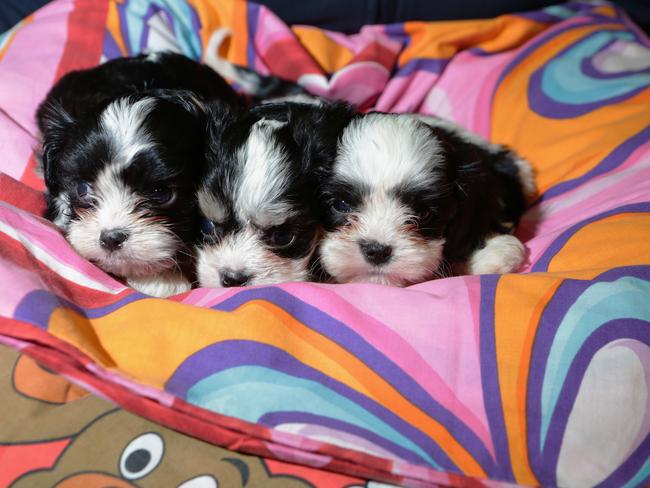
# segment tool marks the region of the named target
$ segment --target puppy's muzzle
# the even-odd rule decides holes
[[[359,242],[359,246],[366,261],[371,264],[378,266],[382,265],[388,262],[391,258],[393,251],[392,247],[389,245],[383,244],[377,241],[371,240],[368,241],[364,240]]]
[[[221,274],[221,282],[224,287],[239,287],[244,286],[248,283],[252,276],[237,271],[225,270]]]
[[[113,252],[121,248],[126,240],[128,239],[129,233],[123,229],[112,229],[108,230],[103,230],[100,235],[99,241],[102,248],[109,252]]]

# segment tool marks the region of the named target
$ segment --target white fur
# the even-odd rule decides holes
[[[441,147],[424,124],[443,128],[456,134],[467,142],[481,147],[494,154],[501,152],[503,147],[492,144],[446,120],[418,115],[403,115],[371,114],[355,120],[347,127],[341,139],[338,156],[334,166],[334,181],[341,181],[359,188],[363,201],[349,217],[348,223],[325,236],[320,247],[320,258],[325,270],[339,282],[360,281],[402,286],[445,275],[450,271],[443,258],[444,239],[430,240],[422,237],[416,227],[417,223],[409,208],[402,204],[393,192],[403,186],[423,190],[434,190],[438,182],[433,169],[443,164]],[[497,235],[488,240],[485,247],[473,254],[467,268],[472,274],[513,272],[520,267],[525,257],[525,248],[519,240],[510,235]],[[373,240],[393,248],[389,261],[378,266],[364,260],[359,242]],[[524,160],[516,161],[527,196],[534,190],[534,181],[530,168]]]
[[[274,132],[286,124],[282,122],[263,119],[253,125],[247,140],[237,153],[239,171],[234,182],[225,182],[224,192],[232,196],[234,217],[244,227],[213,244],[197,249],[197,273],[200,286],[221,287],[221,275],[228,271],[251,276],[247,284],[266,284],[290,281],[304,281],[308,278],[310,255],[299,259],[283,258],[274,253],[262,239],[263,229],[280,225],[295,214],[291,204],[284,199],[284,192],[292,177],[287,155],[275,139]],[[229,214],[224,202],[220,202],[208,189],[202,188],[198,193],[199,207],[205,217],[222,224]]]
[[[321,249],[321,261],[328,272],[332,275],[336,282],[342,283],[351,282],[363,282],[397,286],[405,286],[428,280],[438,276],[444,242],[444,240],[423,241],[419,242],[415,241],[410,243],[405,239],[400,249],[386,266],[378,267],[373,266],[366,262],[361,253],[356,240],[344,234],[330,235],[323,241]],[[346,256],[344,261],[341,256]]]
[[[537,187],[533,169],[528,161],[520,158],[515,158],[513,163],[517,166],[519,179],[521,183],[525,197],[528,202],[537,194]]]
[[[105,168],[98,176],[94,185],[94,197],[96,201],[94,212],[99,225],[102,229],[107,230],[118,228],[126,228],[133,224],[133,215],[138,213],[137,206],[141,201],[141,197],[136,194],[123,183],[120,178],[116,166],[110,165]]]
[[[442,253],[445,239],[433,240],[423,239],[414,228],[416,218],[408,207],[404,206],[392,192],[404,185],[422,189],[434,187],[438,181],[433,168],[442,163],[441,151],[437,142],[420,122],[411,118],[384,114],[372,114],[353,121],[345,130],[340,143],[339,153],[333,169],[336,179],[363,188],[365,195],[359,208],[350,217],[351,224],[326,234],[320,248],[321,261],[325,269],[338,282],[360,281],[403,286],[439,276],[443,265]],[[364,258],[358,242],[372,240],[392,247],[392,255],[389,261],[380,266],[368,263]]]
[[[385,191],[405,183],[424,187],[436,184],[432,168],[442,163],[441,149],[428,130],[411,118],[385,114],[372,114],[352,121],[345,130],[341,139],[338,156],[335,165],[335,173],[347,182],[359,185],[368,185],[377,190]]]
[[[415,221],[409,210],[396,199],[381,192],[374,192],[366,198],[358,212],[350,216],[352,223],[326,235],[321,244],[321,261],[325,269],[339,282],[359,281],[401,286],[415,283],[438,276],[442,265],[442,253],[445,240],[426,240],[417,235],[411,227]],[[382,244],[391,246],[393,250],[390,260],[380,267],[366,262],[358,243],[365,240],[374,240]]]
[[[52,222],[61,229],[65,229],[70,221],[71,217],[72,209],[70,205],[70,200],[68,194],[63,192],[57,196],[53,198],[54,205],[56,209],[56,216]]]
[[[281,198],[289,178],[287,161],[288,156],[276,142],[272,133],[283,124],[277,121],[269,120],[260,120],[254,124],[246,144],[240,150],[238,156],[242,170],[234,190],[236,211],[243,221],[251,220],[261,227],[267,227],[283,223],[291,213],[291,207]]]
[[[207,218],[216,222],[222,222],[226,220],[227,214],[226,206],[220,201],[206,188],[201,188],[198,192],[197,198],[200,211]]]
[[[144,126],[147,117],[156,103],[154,98],[145,98],[132,102],[128,97],[119,99],[111,103],[102,113],[100,120],[104,133],[108,135],[111,146],[111,164],[122,168],[128,166],[133,158],[137,153],[150,147],[153,143]]]
[[[454,134],[464,141],[475,145],[481,147],[490,153],[495,154],[502,150],[501,146],[494,144],[451,121],[443,118],[418,114],[405,114],[404,116],[420,121],[432,127],[439,127]]]
[[[356,226],[358,229],[359,238],[363,240],[374,240],[386,244],[390,244],[396,242],[403,236],[404,232],[403,228],[413,222],[414,218],[408,208],[401,204],[399,200],[383,192],[374,190],[368,197],[364,198],[362,207],[356,216]]]
[[[122,277],[147,277],[153,273],[159,273],[176,267],[174,257],[181,244],[178,237],[162,222],[148,216],[139,208],[142,198],[125,185],[120,178],[120,172],[129,165],[136,154],[154,144],[145,127],[146,118],[154,107],[155,99],[147,98],[133,102],[126,97],[111,103],[101,115],[100,122],[104,134],[108,136],[111,147],[110,160],[99,174],[93,184],[94,207],[78,210],[79,219],[70,221],[67,230],[68,240],[81,255],[94,262],[104,270]],[[108,253],[100,244],[99,239],[102,231],[108,231],[121,228],[129,234],[121,249]]]
[[[71,221],[67,230],[68,240],[81,255],[97,264],[103,269],[119,276],[132,277],[157,273],[175,266],[174,256],[180,244],[178,237],[162,223],[146,216],[138,207],[141,197],[134,193],[121,182],[114,165],[106,167],[98,177],[93,188],[95,203],[93,208],[79,210],[79,219]],[[128,232],[129,236],[120,249],[110,253],[103,249],[99,242],[101,232],[115,229],[123,229]]]
[[[259,238],[258,231],[248,224],[244,229],[239,232],[227,236],[217,244],[197,249],[197,274],[200,286],[207,287],[222,287],[221,280],[222,273],[229,271],[240,273],[251,277],[247,285],[268,284],[293,281],[305,281],[308,276],[308,268],[309,256],[298,259],[286,259],[278,256],[269,249],[265,245]]]
[[[305,105],[322,106],[328,103],[319,97],[312,95],[304,93],[299,93],[301,94],[296,94],[267,99],[262,101],[261,104],[280,103],[293,103]]]
[[[191,284],[180,272],[170,271],[148,276],[136,277],[132,277],[127,280],[127,284],[139,292],[155,297],[163,298],[187,292],[191,289]]]
[[[525,260],[526,250],[524,246],[515,236],[509,235],[495,235],[487,240],[484,247],[474,252],[470,258],[468,264],[468,272],[475,275],[482,274],[503,274],[517,271]]]
[[[154,63],[158,63],[161,59],[162,52],[158,51],[151,51],[153,52],[149,52],[146,56],[147,61]]]

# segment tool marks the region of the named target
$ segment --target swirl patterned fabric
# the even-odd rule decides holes
[[[231,449],[367,478],[415,486],[464,485],[471,476],[477,483],[576,486],[644,486],[650,481],[650,41],[615,5],[595,2],[572,2],[539,11],[487,20],[368,26],[352,37],[302,26],[288,27],[264,7],[241,1],[101,0],[57,0],[0,37],[0,283],[0,341],[27,353],[86,388],[165,425]],[[348,100],[364,110],[413,111],[446,117],[491,140],[512,146],[535,166],[541,194],[523,218],[518,234],[531,251],[523,272],[501,276],[464,276],[428,282],[402,289],[370,285],[288,284],[239,290],[199,289],[169,300],[152,299],[127,288],[78,256],[57,231],[40,217],[42,182],[33,162],[34,110],[56,78],[72,69],[91,66],[102,60],[151,50],[172,49],[210,64],[224,27],[232,32],[220,53],[235,63],[297,81],[313,93]]]

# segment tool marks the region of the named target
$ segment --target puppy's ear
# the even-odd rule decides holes
[[[303,169],[307,171],[318,171],[331,165],[336,156],[338,141],[344,129],[352,119],[354,115],[352,107],[345,103],[339,102],[319,105],[299,104],[288,104],[287,111],[287,120],[293,138],[303,155]]]
[[[507,150],[483,141],[465,136],[459,129],[455,130],[444,127],[431,127],[431,131],[439,142],[445,160],[448,179],[453,197],[452,211],[446,233],[447,242],[445,252],[451,260],[462,261],[483,244],[489,235],[511,233],[524,209],[523,190],[516,177],[517,171],[513,161],[513,154]]]
[[[196,118],[204,118],[207,114],[207,104],[199,95],[187,90],[165,89],[155,89],[143,93],[144,96],[152,96],[158,99],[172,103],[178,106]]]
[[[53,169],[57,162],[62,150],[69,139],[75,127],[75,121],[71,115],[63,108],[61,104],[53,100],[48,100],[39,106],[36,116],[42,142],[40,154],[44,178],[48,183],[52,181],[53,173]]]
[[[223,133],[226,127],[233,123],[245,114],[244,110],[233,106],[227,102],[217,101],[211,101],[206,106],[208,142],[209,146],[218,145],[221,141]]]

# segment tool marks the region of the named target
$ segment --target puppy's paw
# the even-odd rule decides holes
[[[156,276],[146,277],[137,277],[128,279],[127,284],[139,292],[155,297],[164,298],[186,292],[191,289],[191,284],[181,273],[173,272],[168,272]]]
[[[475,275],[482,274],[502,274],[514,272],[521,266],[525,259],[526,253],[526,249],[519,239],[511,235],[497,235],[487,239],[484,247],[474,252],[469,261],[468,266],[468,272]]]

